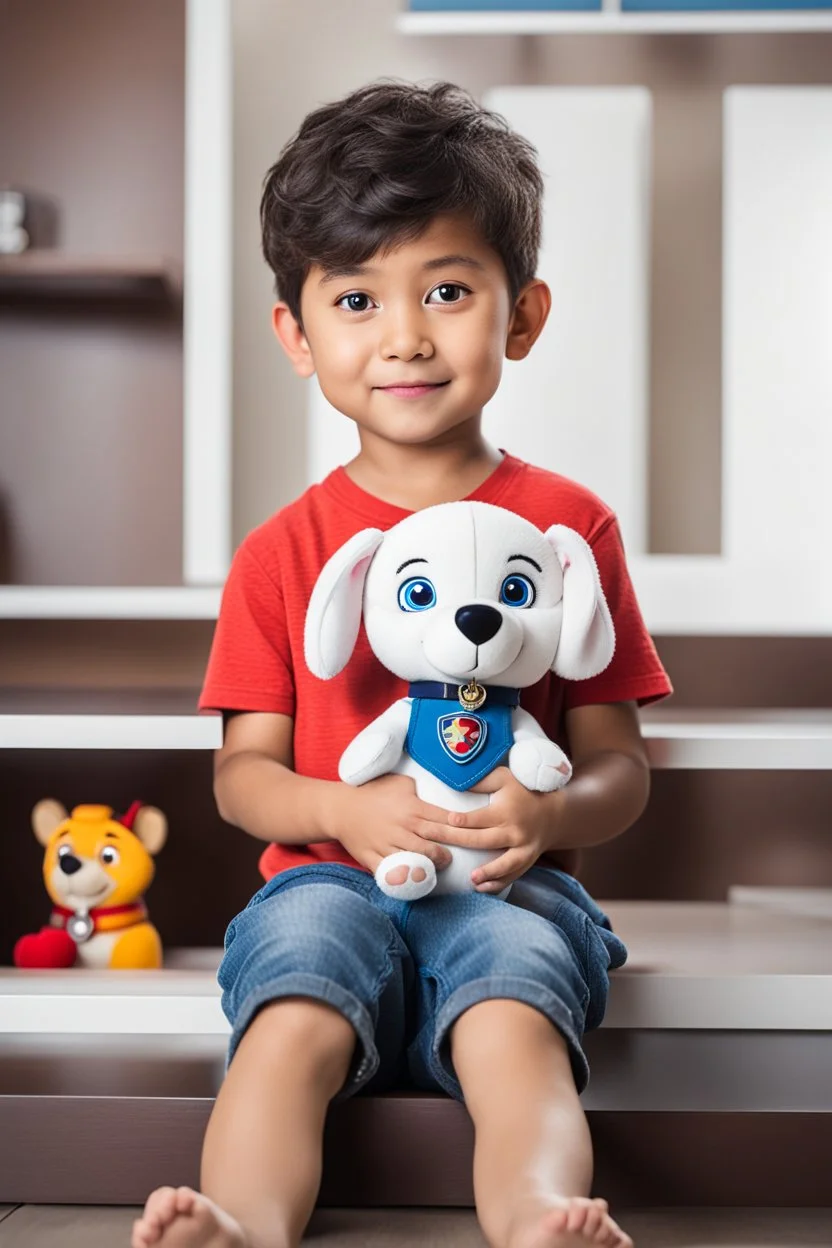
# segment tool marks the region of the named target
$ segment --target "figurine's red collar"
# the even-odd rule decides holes
[[[147,910],[143,900],[122,905],[97,907],[91,909],[88,913],[93,923],[93,931],[104,931],[125,928],[147,919]],[[57,920],[54,925],[62,927],[66,926],[66,921],[79,912],[63,906],[55,905],[52,912],[53,920]]]

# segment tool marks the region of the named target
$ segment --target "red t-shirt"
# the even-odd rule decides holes
[[[407,684],[383,668],[371,652],[362,626],[352,659],[338,676],[325,682],[312,675],[305,664],[303,642],[306,609],[318,574],[331,555],[357,531],[371,526],[385,531],[411,513],[364,492],[340,467],[249,534],[237,550],[226,583],[199,707],[204,710],[280,713],[294,717],[294,769],[301,775],[336,781],[339,757],[355,735],[393,702],[407,694]],[[522,693],[522,705],[568,753],[563,712],[576,706],[634,700],[643,705],[668,695],[672,689],[642,618],[627,570],[615,514],[589,490],[565,478],[506,454],[495,470],[468,498],[505,507],[544,530],[558,522],[578,531],[592,547],[615,627],[616,651],[608,669],[592,679],[566,682],[551,673]],[[359,866],[338,842],[301,846],[270,844],[261,856],[260,867],[265,879],[291,867],[328,860]]]

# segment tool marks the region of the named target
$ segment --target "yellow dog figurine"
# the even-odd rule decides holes
[[[155,873],[154,856],[164,846],[168,822],[161,810],[135,802],[124,816],[114,816],[112,808],[102,805],[76,805],[71,814],[56,800],[44,799],[32,811],[32,825],[36,838],[45,848],[43,876],[53,907],[50,924],[36,934],[23,936],[14,949],[14,965],[24,968],[53,968],[77,965],[100,969],[156,969],[162,966],[162,944],[156,928],[149,922],[143,896]]]

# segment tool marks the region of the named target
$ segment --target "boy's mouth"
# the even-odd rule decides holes
[[[432,393],[450,383],[446,381],[439,383],[415,383],[399,382],[377,388],[388,394],[404,398],[417,398]]]

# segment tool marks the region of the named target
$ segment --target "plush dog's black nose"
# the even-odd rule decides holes
[[[71,854],[65,854],[60,857],[58,861],[58,865],[63,872],[68,875],[72,875],[82,868],[83,863],[78,858]]]
[[[496,635],[502,624],[502,617],[500,612],[491,606],[479,604],[460,607],[455,613],[455,623],[464,636],[477,645],[485,643]]]

